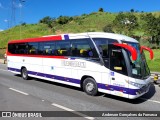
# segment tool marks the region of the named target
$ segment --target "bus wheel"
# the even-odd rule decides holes
[[[98,90],[97,85],[94,79],[90,78],[86,78],[83,83],[83,89],[88,95],[95,96],[97,94]]]
[[[25,80],[29,79],[28,78],[28,73],[26,68],[22,68],[21,73],[22,78]]]

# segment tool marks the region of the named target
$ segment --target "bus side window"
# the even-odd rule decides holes
[[[96,38],[92,39],[94,40],[100,53],[103,59],[104,57],[105,59],[109,57],[108,54],[108,43],[109,39],[105,38]]]
[[[27,54],[27,50],[26,43],[16,43],[18,44],[12,43],[14,44],[9,44],[8,47],[9,52],[13,54]]]
[[[8,44],[8,51],[13,54],[16,54],[16,45],[14,44]]]
[[[45,55],[55,55],[54,51],[55,49],[55,43],[53,42],[48,42],[44,43],[44,47],[43,45],[44,49],[43,51]]]
[[[72,47],[72,56],[80,56],[80,52],[77,47],[78,46],[74,47],[76,46]]]
[[[78,39],[76,40],[72,40],[72,46],[71,50],[72,56],[77,57],[81,57],[93,59],[91,58],[98,58],[98,56],[95,49],[91,43],[89,41],[91,40],[87,39]]]
[[[59,41],[61,42],[57,42],[56,45],[56,52],[58,56],[70,56],[70,41]]]
[[[37,55],[38,53],[38,43],[34,42],[32,42],[28,43],[28,47],[27,45],[28,49],[28,54]]]

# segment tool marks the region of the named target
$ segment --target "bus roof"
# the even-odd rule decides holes
[[[104,38],[115,39],[119,41],[120,43],[121,41],[121,40],[129,42],[133,42],[138,43],[138,41],[133,38],[123,35],[112,33],[96,32],[90,32],[86,33],[77,33],[73,34],[75,33],[69,34],[53,35],[44,36],[35,38],[29,38],[21,40],[13,40],[8,42],[11,43],[16,43],[31,42],[38,42],[52,40],[62,40],[75,39],[90,38],[88,37],[93,38]]]
[[[100,37],[105,38],[114,39],[119,41],[124,40],[122,41],[133,42],[137,43],[139,42],[135,39],[124,35],[112,33],[96,32],[91,32],[89,33],[88,33],[90,37],[94,38],[97,37],[102,38]]]

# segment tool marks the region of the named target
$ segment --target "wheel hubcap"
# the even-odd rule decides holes
[[[94,86],[93,83],[87,83],[86,88],[87,91],[90,92],[94,90]]]
[[[26,78],[27,74],[27,71],[25,70],[23,70],[23,78]]]

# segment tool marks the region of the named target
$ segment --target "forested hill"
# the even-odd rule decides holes
[[[42,36],[45,35],[55,34],[68,33],[92,32],[96,31],[100,32],[101,31],[107,32],[111,32],[123,34],[130,36],[148,36],[146,37],[154,36],[155,40],[155,44],[159,44],[160,43],[156,40],[160,38],[160,12],[144,13],[146,12],[136,12],[132,11],[128,12],[112,13],[104,12],[101,8],[98,12],[94,12],[89,14],[83,14],[80,16],[71,16],[73,17],[65,16],[61,16],[57,18],[51,17],[53,16],[48,16],[43,18],[36,24],[31,24],[23,23],[7,30],[3,31],[0,32],[0,48],[6,48],[8,41],[11,40],[29,38]]]

